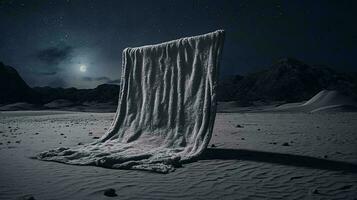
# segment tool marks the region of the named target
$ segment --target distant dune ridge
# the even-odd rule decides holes
[[[309,112],[313,113],[318,112],[341,111],[357,111],[357,102],[352,98],[344,95],[334,90],[322,90],[317,94],[307,101],[300,103],[284,104],[272,109],[268,109],[265,111],[275,111],[296,112]]]
[[[64,99],[59,99],[55,100],[51,102],[44,105],[45,107],[50,108],[60,108],[72,106],[74,105],[74,103],[68,100]]]

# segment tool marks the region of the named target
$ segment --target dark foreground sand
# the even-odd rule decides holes
[[[52,111],[0,112],[0,199],[16,199],[26,195],[31,195],[38,199],[204,199],[357,199],[357,113],[314,114],[270,113],[218,113],[216,121],[210,148],[200,161],[185,165],[174,172],[166,175],[137,171],[114,170],[88,166],[75,166],[29,159],[38,152],[61,146],[73,146],[94,141],[96,137],[100,137],[110,125],[114,113],[87,113]],[[115,188],[118,197],[107,197],[102,194],[107,188]]]

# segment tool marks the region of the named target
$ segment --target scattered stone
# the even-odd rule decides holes
[[[319,190],[315,188],[315,189],[312,190],[312,194],[320,194]]]
[[[211,144],[211,147],[214,148],[217,146],[215,144]]]
[[[111,188],[110,188],[106,190],[105,189],[104,194],[105,196],[112,197],[118,196],[115,191],[115,189]]]
[[[35,135],[38,135],[40,133],[36,132]]]
[[[3,145],[2,141],[1,143],[0,141],[0,145]]]
[[[19,200],[37,200],[31,195],[26,195],[24,197],[23,195],[20,199],[19,197]]]
[[[241,125],[239,124],[235,126],[238,128],[245,128]]]
[[[12,141],[7,141],[8,144],[12,143],[10,142]]]
[[[81,142],[79,142],[78,145],[83,145],[83,143]]]
[[[241,138],[241,140],[245,140],[245,138]]]
[[[256,130],[260,131],[262,129],[259,128]]]
[[[20,144],[22,142],[19,140],[17,141],[15,141],[15,143]]]
[[[62,132],[60,135],[64,135]]]
[[[325,159],[329,157],[326,155],[323,156]]]
[[[90,132],[87,134],[91,135],[94,133],[92,132]]]
[[[303,176],[293,176],[295,177],[291,177],[290,180],[299,179],[303,178]]]
[[[344,190],[349,189],[353,187],[353,185],[346,185],[338,189],[340,190]]]
[[[286,142],[281,145],[283,146],[290,146],[290,144]]]
[[[99,139],[101,137],[95,136],[93,137],[91,138],[93,139]]]

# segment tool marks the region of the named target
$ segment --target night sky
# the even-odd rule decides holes
[[[357,1],[297,0],[276,1],[230,0],[198,1],[180,0],[142,1],[130,0],[126,1],[94,0],[42,0],[32,1],[0,0],[0,61],[16,68],[27,83],[31,86],[42,86],[92,88],[101,83],[117,83],[120,76],[121,53],[124,48],[157,43],[182,37],[201,34],[219,29],[226,29],[226,38],[221,67],[221,75],[244,74],[268,67],[273,62],[282,57],[293,57],[310,64],[326,65],[341,71],[356,71],[357,39]]]

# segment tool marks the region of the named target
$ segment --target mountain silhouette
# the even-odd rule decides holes
[[[310,66],[298,60],[290,58],[283,58],[274,63],[268,68],[264,70],[243,76],[238,75],[226,78],[220,81],[218,92],[218,101],[236,101],[240,105],[248,105],[255,101],[261,101],[265,102],[274,101],[297,102],[309,99],[321,90],[336,90],[346,95],[356,98],[357,91],[356,82],[357,75],[338,72],[330,68],[321,66]]]
[[[220,79],[217,94],[218,101],[235,101],[238,106],[252,105],[256,101],[268,103],[276,101],[291,102],[296,102],[309,99],[322,90],[334,90],[338,91],[342,94],[356,99],[357,95],[357,74],[338,72],[330,68],[322,66],[311,66],[293,58],[283,58],[274,63],[268,68],[245,76],[237,75]],[[118,99],[120,85],[102,84],[93,89],[62,88],[42,87],[30,88],[13,67],[5,65],[0,62],[0,104],[6,104],[20,102],[27,102],[35,104],[45,104],[60,99],[70,101],[77,105],[89,102],[117,104]]]
[[[6,65],[1,62],[0,63],[0,104],[3,104],[17,102],[29,102],[34,103],[39,101],[38,97],[35,93],[26,83],[21,77],[17,71],[12,67]]]

